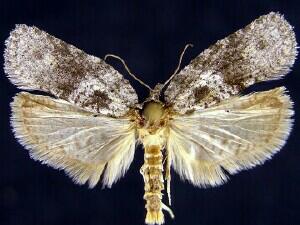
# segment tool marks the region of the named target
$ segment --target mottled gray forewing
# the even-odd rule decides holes
[[[185,113],[190,110],[201,109],[211,106],[222,100],[238,94],[245,88],[257,82],[276,79],[288,73],[290,68],[294,63],[297,54],[295,34],[291,25],[279,14],[273,12],[260,17],[244,28],[219,41],[204,51],[197,57],[178,74],[173,79],[165,92],[165,100],[170,105],[179,113]]]
[[[17,25],[10,35],[6,42],[5,59],[5,71],[12,82],[22,89],[31,90],[41,90],[52,94],[59,98],[66,100],[89,111],[118,117],[123,115],[132,107],[137,103],[138,99],[134,90],[126,79],[114,69],[99,58],[89,55],[73,46],[58,39],[35,27],[31,27],[24,25]]]

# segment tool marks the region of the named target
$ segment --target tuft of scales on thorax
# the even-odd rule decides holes
[[[171,114],[169,109],[161,102],[154,101],[146,102],[140,114],[140,119],[138,131],[138,135],[141,142],[145,145],[149,145],[153,144],[158,145],[161,147],[164,147],[166,143],[166,139],[168,131],[168,124],[171,118]]]
[[[166,142],[167,124],[169,119],[169,115],[168,111],[161,102],[150,101],[145,104],[141,112],[141,118],[140,129],[138,129],[139,138],[141,142],[142,142],[144,146],[149,145],[158,145],[162,148],[164,146]]]

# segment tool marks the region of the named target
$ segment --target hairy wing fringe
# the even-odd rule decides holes
[[[198,111],[186,116],[180,116],[174,120],[170,128],[170,136],[167,147],[171,149],[172,165],[182,178],[188,180],[195,185],[203,187],[219,185],[225,182],[227,178],[225,171],[234,174],[242,170],[251,168],[255,166],[263,163],[281,149],[285,143],[291,130],[293,122],[292,116],[293,112],[292,107],[293,103],[285,92],[285,88],[281,87],[269,91],[256,93],[241,97],[235,97],[221,103],[215,107],[202,111]]]
[[[60,117],[64,113],[66,121],[69,119],[81,120],[83,116],[91,116],[92,114],[61,100],[56,100],[43,96],[36,96],[23,92],[16,96],[11,104],[12,111],[11,122],[15,136],[24,147],[29,150],[31,158],[35,159],[56,169],[62,169],[72,178],[75,183],[80,184],[88,183],[89,187],[93,188],[98,182],[104,172],[103,185],[109,187],[125,174],[133,160],[135,147],[135,132],[131,130],[125,132],[120,130],[115,132],[115,141],[102,143],[97,149],[92,149],[96,152],[88,158],[81,158],[88,154],[89,148],[82,147],[82,149],[74,147],[80,157],[76,157],[68,152],[67,145],[75,145],[74,141],[61,142],[55,145],[45,142],[42,138],[43,134],[49,136],[51,133],[38,133],[30,130],[30,127],[39,126],[39,129],[45,129],[49,126],[53,127],[58,126],[58,129],[64,129],[58,124],[50,124],[52,120]],[[108,129],[118,129],[115,124],[104,123]],[[111,151],[104,157],[100,150],[107,150],[108,148]],[[65,109],[65,111],[56,106],[55,103]],[[97,146],[92,143],[90,147]],[[43,105],[47,101],[47,105]],[[52,135],[56,132],[51,132]]]

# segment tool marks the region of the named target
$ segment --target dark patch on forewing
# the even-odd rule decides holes
[[[194,89],[194,92],[195,102],[198,103],[202,100],[207,96],[208,96],[210,92],[209,87],[205,86],[199,86],[201,87],[196,87],[198,88]]]
[[[84,107],[86,107],[90,106],[98,112],[100,112],[100,109],[103,108],[108,108],[110,103],[113,101],[108,97],[108,95],[107,94],[98,90],[97,89],[91,97],[84,103],[83,104]]]

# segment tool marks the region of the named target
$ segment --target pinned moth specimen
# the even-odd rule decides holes
[[[38,90],[51,94],[56,98],[24,92],[17,94],[11,104],[12,110],[11,123],[16,137],[24,147],[28,149],[32,158],[57,169],[62,169],[78,184],[87,184],[92,188],[101,180],[104,186],[109,187],[125,174],[132,162],[137,144],[141,143],[144,148],[144,163],[140,170],[145,182],[146,224],[164,224],[164,209],[174,218],[172,211],[162,200],[165,185],[171,206],[170,187],[170,171],[171,167],[185,180],[198,187],[219,186],[228,180],[227,176],[263,163],[279,150],[284,144],[291,130],[293,119],[292,103],[284,87],[240,96],[241,91],[253,84],[258,82],[278,79],[288,73],[295,60],[297,53],[297,45],[292,26],[280,14],[272,12],[255,20],[244,28],[215,43],[199,55],[179,72],[180,63],[172,76],[163,84],[157,84],[153,89],[132,74],[122,59],[113,55],[107,55],[120,59],[130,75],[150,90],[149,97],[143,102],[139,104],[137,94],[126,79],[102,59],[89,55],[73,46],[58,39],[37,28],[18,24],[6,41],[5,60],[5,70],[11,82],[23,90]],[[179,58],[181,62],[184,51]]]

